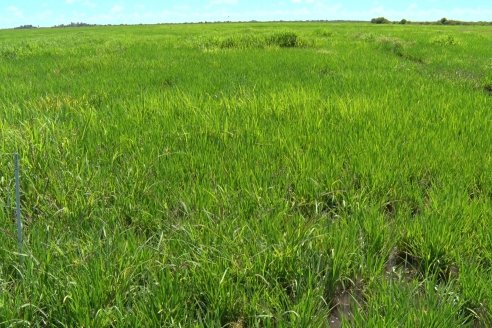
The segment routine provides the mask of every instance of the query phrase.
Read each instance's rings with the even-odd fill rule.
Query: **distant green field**
[[[492,27],[297,23],[247,23],[243,24],[201,24],[0,31],[0,327],[352,327],[492,327]],[[12,199],[13,188],[12,155],[20,152],[25,246],[24,265],[19,264]]]

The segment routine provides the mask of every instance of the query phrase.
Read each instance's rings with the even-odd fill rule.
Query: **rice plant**
[[[22,161],[21,197],[24,225],[24,265],[19,265],[12,212],[0,208],[0,326],[118,327],[122,326],[207,327],[446,326],[492,326],[491,266],[492,262],[492,97],[490,93],[492,40],[491,27],[312,23],[230,23],[17,30],[0,30],[0,155],[19,151]],[[11,166],[0,156],[0,207],[9,200]]]

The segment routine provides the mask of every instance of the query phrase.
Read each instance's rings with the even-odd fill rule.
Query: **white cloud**
[[[235,5],[239,3],[239,0],[210,0],[208,3],[209,6],[229,5]]]
[[[113,14],[119,14],[123,12],[124,11],[124,7],[120,5],[113,5],[110,12]]]
[[[22,18],[24,16],[22,11],[17,7],[13,5],[7,7],[7,10],[9,14],[17,18]]]
[[[318,3],[321,4],[321,1],[311,0],[291,0],[292,3],[297,4],[314,4]]]
[[[416,10],[418,7],[419,6],[415,3],[411,3],[408,7],[408,10]]]
[[[85,7],[89,8],[93,8],[97,7],[96,3],[95,3],[91,0],[65,0],[65,3],[69,5],[79,4]]]

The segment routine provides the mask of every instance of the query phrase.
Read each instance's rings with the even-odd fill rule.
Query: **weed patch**
[[[377,44],[384,50],[392,53],[400,57],[403,57],[403,53],[404,43],[401,39],[392,37],[388,37],[384,36],[385,37],[381,37],[376,40]]]
[[[325,38],[329,38],[334,36],[334,32],[332,31],[321,29],[316,29],[313,34],[316,36]]]
[[[277,46],[283,48],[290,48],[299,47],[303,45],[303,42],[302,42],[297,34],[293,32],[280,32],[271,35],[266,38],[267,44],[271,46]]]
[[[313,218],[322,216],[331,218],[332,219],[339,218],[343,213],[348,214],[350,211],[350,207],[348,201],[346,192],[341,190],[323,193],[315,199],[308,199],[290,192],[289,201],[290,205],[294,212],[299,214],[306,218]]]
[[[383,36],[375,39],[375,41],[379,48],[386,52],[391,53],[403,59],[414,63],[421,64],[425,64],[425,61],[421,58],[411,54],[406,50],[408,46],[406,42],[398,38],[392,37]]]
[[[259,35],[253,34],[235,35],[224,37],[213,37],[201,44],[201,48],[206,50],[221,49],[258,49],[270,47],[289,48],[309,47],[313,44],[304,39],[294,32],[278,32],[273,34]]]
[[[203,47],[208,49],[212,48],[225,49],[241,49],[262,48],[266,46],[266,43],[264,39],[258,36],[254,35],[235,35],[222,38],[224,37],[215,37],[210,39],[202,45]]]
[[[41,43],[31,42],[24,42],[19,44],[0,46],[0,59],[11,61],[12,60],[17,60],[22,59],[51,54],[53,48],[49,48],[48,46]]]
[[[377,36],[373,33],[359,33],[355,35],[355,38],[362,41],[371,42],[375,41],[377,38]]]
[[[460,45],[461,43],[455,36],[449,35],[441,35],[431,39],[431,43],[435,45],[442,46],[451,46]]]

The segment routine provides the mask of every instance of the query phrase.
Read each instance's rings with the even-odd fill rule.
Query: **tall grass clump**
[[[218,36],[211,38],[201,45],[204,48],[233,49],[244,49],[261,48],[265,47],[265,40],[261,36],[255,35],[246,34],[244,35],[239,34],[225,37]]]
[[[377,43],[383,50],[388,51],[394,54],[399,56],[403,56],[404,52],[404,44],[402,40],[398,38],[392,37],[381,37],[377,39]]]
[[[204,49],[236,49],[240,50],[251,49],[260,49],[270,47],[288,48],[305,47],[313,43],[302,39],[296,32],[276,32],[278,33],[264,34],[237,34],[224,37],[225,36],[215,36],[203,41],[197,41],[200,43],[200,47]]]
[[[269,45],[276,46],[283,48],[291,48],[298,47],[302,45],[302,42],[299,37],[295,32],[279,32],[268,36],[266,40]]]

